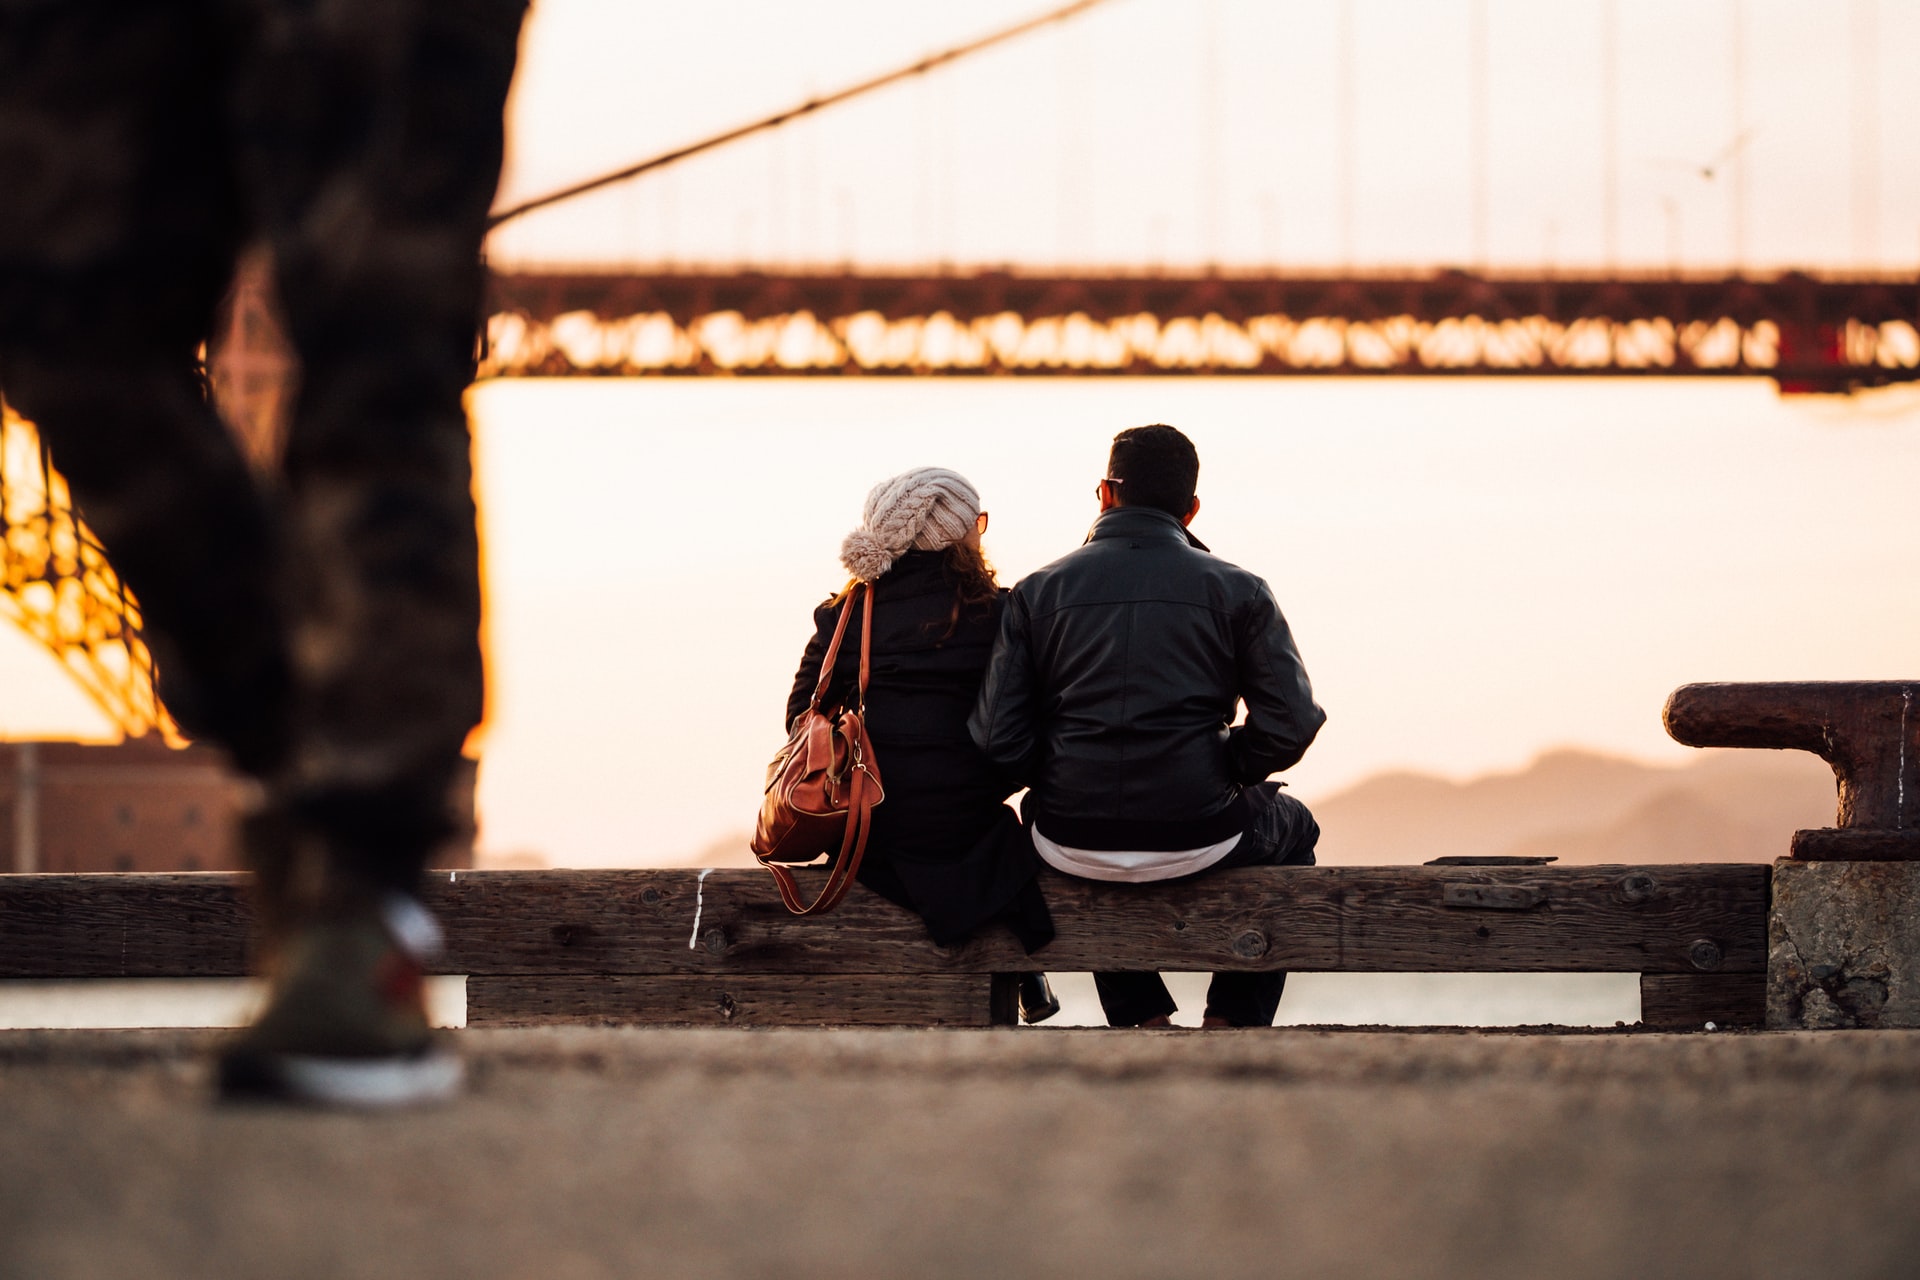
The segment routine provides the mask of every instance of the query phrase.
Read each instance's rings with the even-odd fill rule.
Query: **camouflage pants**
[[[449,832],[445,793],[482,706],[477,539],[463,393],[469,381],[484,278],[478,254],[502,156],[502,116],[525,0],[147,0],[0,0],[0,393],[39,426],[83,513],[140,603],[167,699],[186,728],[228,747],[239,766],[268,783],[282,825],[328,878],[365,885],[412,886],[429,849]],[[242,246],[262,240],[273,250],[284,318],[303,371],[279,474],[257,476],[209,406],[197,360]]]

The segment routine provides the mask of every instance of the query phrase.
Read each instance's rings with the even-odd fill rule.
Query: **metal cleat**
[[[1790,857],[1812,861],[1920,861],[1920,708],[1915,707],[1920,682],[1691,683],[1676,690],[1666,704],[1663,721],[1672,738],[1691,746],[1806,750],[1829,762],[1839,787],[1836,826],[1795,832]]]

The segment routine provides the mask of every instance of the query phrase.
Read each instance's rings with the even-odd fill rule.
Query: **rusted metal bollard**
[[[1790,857],[1806,861],[1920,861],[1920,705],[1920,681],[1906,682],[1691,683],[1676,690],[1667,701],[1663,719],[1670,736],[1686,745],[1803,750],[1819,755],[1832,766],[1838,784],[1838,810],[1835,827],[1799,830],[1792,837]]]
[[[1839,797],[1836,827],[1796,831],[1789,857],[1775,861],[1770,889],[1766,1025],[1773,1030],[1920,1028],[1920,709],[1914,706],[1919,682],[1696,683],[1674,691],[1664,713],[1671,736],[1688,745],[1807,750],[1825,758],[1836,774]]]

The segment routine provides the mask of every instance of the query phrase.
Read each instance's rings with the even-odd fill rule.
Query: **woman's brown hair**
[[[954,600],[943,637],[950,637],[957,628],[964,612],[990,606],[1000,590],[995,570],[980,548],[957,542],[943,551],[941,564],[943,575],[954,591]],[[830,606],[840,606],[859,582],[853,578],[830,602]]]
[[[999,588],[995,570],[979,547],[957,543],[945,549],[942,568],[947,580],[954,586],[956,598],[955,623],[959,607],[989,604],[996,598]]]

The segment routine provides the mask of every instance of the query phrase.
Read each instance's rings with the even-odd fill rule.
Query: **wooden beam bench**
[[[466,975],[469,1026],[556,1023],[1003,1025],[1014,1021],[1013,977],[1022,971],[1119,969],[1416,972],[1611,972],[1640,974],[1644,1027],[1759,1026],[1763,1017],[1770,867],[1762,865],[1674,864],[1639,866],[1443,866],[1247,868],[1170,886],[1115,886],[1048,875],[1044,886],[1060,936],[1032,958],[1000,929],[953,949],[934,946],[917,917],[858,887],[832,916],[801,920],[786,914],[767,875],[756,870],[517,871],[432,873],[425,894],[449,933],[443,972]],[[249,918],[244,877],[221,873],[0,876],[0,978],[234,977],[248,973]]]

